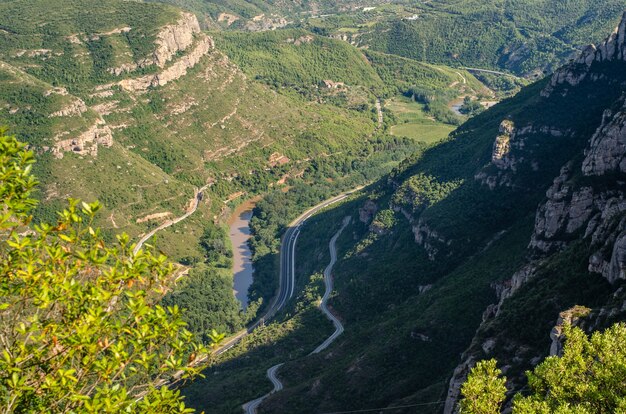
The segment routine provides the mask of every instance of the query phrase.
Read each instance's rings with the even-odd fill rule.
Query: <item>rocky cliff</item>
[[[622,96],[606,106],[595,131],[584,137],[585,147],[564,164],[545,194],[545,199],[537,209],[533,230],[528,246],[528,258],[525,265],[504,281],[492,284],[499,301],[485,309],[482,324],[450,380],[444,414],[454,413],[460,394],[460,388],[470,369],[477,360],[494,356],[494,347],[498,348],[497,358],[504,363],[503,370],[509,377],[508,389],[517,391],[524,383],[521,367],[530,368],[540,362],[543,355],[558,355],[562,345],[561,328],[564,321],[582,326],[589,330],[601,328],[608,315],[614,316],[623,313],[624,306],[622,290],[617,288],[617,282],[626,279],[626,97]],[[555,277],[555,261],[562,257],[570,257],[573,246],[579,246],[575,258],[586,264],[589,279],[599,274],[615,287],[616,292],[606,297],[593,297],[596,302],[607,301],[606,305],[592,311],[579,305],[553,316],[555,326],[551,332],[545,331],[545,347],[533,348],[534,344],[526,343],[522,340],[503,337],[495,327],[502,327],[502,307],[508,305],[510,300],[528,300],[518,297],[541,291],[538,287],[523,289],[532,281],[541,276],[545,282]],[[626,15],[618,27],[603,43],[587,47],[575,61],[555,73],[540,94],[547,99],[559,99],[572,96],[580,91],[606,87],[622,89],[626,84],[626,77],[621,75],[626,68]],[[536,127],[513,128],[507,120],[501,127],[493,147],[492,164],[475,177],[491,188],[513,182],[513,175],[503,175],[503,171],[515,172],[516,161],[524,157],[522,144],[516,154],[512,143],[519,142]],[[543,132],[554,136],[565,134],[575,137],[579,131],[566,131],[543,126]],[[592,108],[598,102],[588,101],[583,104]],[[555,300],[552,296],[545,296],[545,301]],[[513,366],[517,367],[514,373],[507,373]],[[552,292],[553,297],[560,292]]]
[[[153,63],[162,68],[179,52],[186,50],[193,43],[195,34],[200,33],[200,26],[196,16],[190,13],[182,13],[180,19],[174,24],[163,27],[159,32],[155,43],[156,47],[153,56]]]
[[[606,74],[594,70],[599,63],[619,61],[626,61],[626,13],[624,13],[621,23],[606,40],[597,45],[591,45],[585,48],[581,54],[571,63],[555,72],[550,82],[542,92],[542,96],[550,96],[558,85],[564,85],[571,87],[578,85],[585,79],[595,81],[606,77]],[[565,89],[562,93],[566,93]]]

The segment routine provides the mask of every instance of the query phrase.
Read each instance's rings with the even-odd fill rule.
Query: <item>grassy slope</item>
[[[92,109],[82,115],[49,118],[50,114],[81,98],[88,106],[111,105],[112,109],[102,117],[114,132],[113,148],[100,147],[97,159],[69,154],[59,161],[46,153],[41,154],[37,172],[42,182],[42,196],[46,201],[39,211],[39,217],[54,218],[53,212],[67,196],[102,200],[107,207],[101,217],[103,226],[136,235],[156,223],[137,225],[136,220],[149,214],[168,211],[174,216],[181,215],[195,187],[210,179],[217,181],[200,211],[205,219],[211,219],[223,209],[218,201],[237,191],[261,191],[291,170],[298,172],[307,166],[298,161],[366,144],[356,138],[372,134],[375,124],[370,113],[328,107],[276,92],[248,78],[219,51],[212,51],[182,78],[144,94],[135,94],[113,88],[111,96],[93,96],[94,89],[101,83],[119,79],[96,68],[114,66],[131,48],[133,60],[140,60],[154,48],[153,41],[159,28],[149,22],[160,24],[174,21],[179,12],[169,7],[125,2],[98,3],[92,0],[77,0],[53,11],[45,27],[36,24],[48,8],[46,2],[13,2],[1,5],[4,9],[2,24],[7,30],[0,35],[0,56],[9,63],[3,63],[0,119],[10,130],[40,149],[53,146],[55,135],[71,132],[68,136],[79,135],[95,122],[97,115]],[[119,50],[112,46],[120,35],[99,35],[99,40],[89,40],[89,36],[127,26],[132,27]],[[292,160],[286,167],[272,168],[268,166],[270,154],[280,152]],[[71,95],[49,94],[54,86],[68,87]],[[184,246],[195,245],[193,234],[183,233]],[[96,46],[108,48],[108,60],[96,53]],[[49,48],[52,57],[29,52]],[[345,50],[331,51],[325,57],[341,56]],[[125,77],[138,76],[153,69],[148,68]],[[82,41],[73,43],[69,35],[77,35]],[[177,257],[182,251],[167,248]],[[358,76],[351,82],[356,84],[364,80]],[[79,60],[71,58],[75,54],[82,56]],[[31,23],[20,26],[20,20]]]
[[[424,105],[403,96],[390,99],[385,102],[385,108],[392,112],[396,117],[398,124],[393,126],[390,131],[392,135],[405,136],[428,143],[433,143],[441,140],[447,137],[455,128],[452,126],[438,122],[424,112]]]

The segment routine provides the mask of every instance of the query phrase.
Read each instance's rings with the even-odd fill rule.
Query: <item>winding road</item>
[[[342,227],[334,234],[329,243],[329,247],[331,259],[324,271],[325,291],[320,305],[320,309],[335,326],[335,331],[325,341],[312,351],[310,355],[316,354],[324,350],[344,332],[344,328],[340,321],[330,311],[327,306],[327,302],[333,290],[332,270],[337,260],[336,243],[337,240],[345,228],[351,222],[351,217],[344,218]],[[256,414],[258,406],[268,397],[274,393],[283,389],[283,385],[277,376],[277,371],[284,363],[280,363],[269,368],[266,375],[273,385],[273,389],[268,393],[243,405],[242,408],[246,414]],[[331,204],[348,196],[343,194],[342,198],[332,201]],[[299,233],[299,229],[296,235],[296,240]],[[294,262],[291,261],[292,267]],[[294,249],[295,247],[295,239],[294,241]]]
[[[282,239],[280,254],[280,261],[279,290],[266,314],[245,330],[241,331],[224,342],[212,354],[219,355],[227,351],[237,344],[241,339],[256,329],[272,319],[285,305],[294,294],[295,284],[295,249],[297,240],[300,234],[301,226],[312,216],[321,210],[329,206],[345,199],[354,192],[358,191],[363,187],[359,187],[322,202],[305,212],[291,223],[287,229]]]
[[[334,316],[327,306],[327,302],[333,290],[333,285],[332,270],[337,260],[336,241],[351,220],[350,215],[349,217],[344,218],[343,225],[333,237],[330,242],[329,245],[331,260],[327,267],[324,269],[325,292],[320,305],[320,309],[334,325],[335,329],[334,333],[330,336],[310,354],[316,354],[324,350],[344,332],[344,328],[339,319]]]
[[[207,355],[200,355],[191,365],[198,366],[208,360],[210,356],[223,354],[235,346],[240,340],[271,319],[281,310],[293,295],[295,287],[295,248],[301,226],[312,216],[324,208],[341,201],[363,188],[363,185],[324,201],[305,212],[290,224],[282,239],[280,253],[280,259],[279,292],[266,314],[246,329],[229,338]],[[197,210],[199,203],[202,199],[202,192],[210,185],[206,185],[198,190],[194,197],[192,206],[189,211],[182,216],[164,223],[147,234],[138,242],[133,251],[135,255],[147,240],[159,231],[171,226],[187,218]],[[282,389],[282,384],[275,375],[282,363],[272,367],[266,372],[274,387],[273,393]],[[256,413],[256,408],[269,394],[247,403],[243,406],[247,413]],[[162,380],[155,385],[159,387],[178,382],[182,376],[183,370],[172,375],[170,380]],[[146,393],[140,393],[135,400],[139,401]],[[245,408],[258,401],[251,409]]]
[[[144,243],[156,234],[157,232],[169,227],[180,222],[184,220],[193,214],[197,210],[199,203],[202,199],[203,191],[209,186],[208,184],[196,191],[193,199],[191,208],[183,215],[179,217],[172,220],[168,220],[142,237],[133,250],[133,254],[137,254],[142,247]]]
[[[283,389],[283,385],[277,377],[276,375],[277,371],[284,363],[280,363],[268,369],[267,376],[270,380],[274,386],[273,390],[266,394],[254,400],[247,403],[242,406],[243,409],[246,414],[256,414],[258,406],[269,396],[274,393]]]

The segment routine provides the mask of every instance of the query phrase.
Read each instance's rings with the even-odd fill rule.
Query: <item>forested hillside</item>
[[[537,74],[546,69],[549,73],[565,62],[586,44],[597,41],[617,23],[624,5],[618,0],[603,1],[583,0],[500,1],[488,2],[477,0],[438,0],[421,4],[401,0],[365,2],[358,0],[335,2],[262,2],[232,1],[158,0],[192,10],[200,16],[206,26],[215,29],[258,31],[286,27],[304,27],[318,33],[345,40],[355,45],[432,63],[483,68],[502,69],[519,74]]]

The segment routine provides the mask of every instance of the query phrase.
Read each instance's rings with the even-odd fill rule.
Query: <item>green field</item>
[[[437,121],[424,112],[424,104],[418,103],[404,96],[392,98],[385,103],[385,108],[391,111],[395,116],[398,123],[391,128],[391,134],[397,136],[403,136],[429,143],[437,142],[449,135],[456,127],[451,125],[442,123]]]

